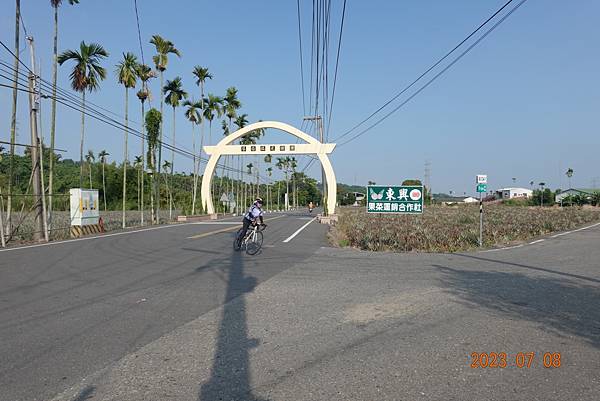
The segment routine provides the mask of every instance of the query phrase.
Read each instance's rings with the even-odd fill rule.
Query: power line
[[[472,44],[449,64],[404,101],[369,127],[360,132],[349,139],[341,143],[338,147],[343,146],[361,136],[379,124],[397,111],[410,101],[448,70],[468,53],[503,22],[515,11],[528,0],[522,0],[490,28]],[[341,136],[347,135],[345,134]]]
[[[145,64],[144,55],[142,43],[140,27],[139,16],[137,2],[137,0],[134,0],[134,5],[136,18],[137,26],[138,37],[141,55],[142,60],[142,64],[146,65]]]
[[[509,0],[466,37],[453,48],[449,51],[426,70],[407,86],[395,95],[376,110],[349,130],[335,139],[334,142],[348,135],[373,117],[411,88],[419,81],[447,58],[478,32],[509,5],[515,0]]]
[[[337,79],[339,60],[341,47],[344,23],[346,7],[346,0],[344,0],[341,21],[340,30],[339,34],[335,68],[333,85],[331,101],[329,109],[329,113],[327,126],[326,137],[328,139],[330,128],[332,115],[332,111],[334,102],[336,85]]]
[[[297,11],[298,29],[299,47],[300,61],[301,83],[302,93],[302,97],[303,113],[306,114],[305,95],[304,80],[303,67],[303,63],[302,40],[301,30],[300,7],[300,0],[297,0]]]

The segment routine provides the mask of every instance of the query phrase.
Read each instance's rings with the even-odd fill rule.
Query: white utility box
[[[98,190],[74,188],[70,190],[70,206],[71,226],[82,226],[99,224],[99,197]]]

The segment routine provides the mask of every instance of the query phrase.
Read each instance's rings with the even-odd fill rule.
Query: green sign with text
[[[389,213],[412,214],[421,214],[423,211],[423,202],[424,194],[423,186],[385,186],[373,185],[367,187],[367,213]]]
[[[477,184],[477,192],[479,193],[483,193],[487,192],[487,184]]]

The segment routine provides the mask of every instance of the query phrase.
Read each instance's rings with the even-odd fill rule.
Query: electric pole
[[[32,65],[32,70],[29,74],[29,94],[30,116],[31,145],[32,175],[32,182],[33,198],[35,203],[33,209],[34,210],[35,228],[33,234],[34,241],[41,242],[43,238],[41,233],[47,233],[44,229],[44,222],[45,218],[43,208],[40,173],[39,139],[37,129],[37,113],[39,106],[38,88],[36,84],[37,78],[35,74],[35,62],[33,38],[27,37],[30,49]]]

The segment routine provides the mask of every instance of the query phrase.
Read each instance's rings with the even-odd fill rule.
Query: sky
[[[354,141],[336,148],[331,158],[339,183],[365,185],[369,180],[382,184],[399,184],[405,179],[423,179],[426,161],[430,163],[430,181],[433,192],[475,193],[475,174],[487,174],[490,189],[515,185],[529,187],[530,181],[546,183],[550,188],[567,188],[566,169],[573,168],[572,187],[600,186],[599,148],[600,56],[598,49],[600,1],[528,0],[491,34],[449,70],[389,118]],[[266,120],[282,121],[314,134],[314,126],[304,126],[297,11],[297,2],[292,0],[216,1],[179,0],[167,3],[159,0],[137,0],[145,61],[150,64],[154,49],[148,40],[156,33],[172,41],[182,54],[181,59],[170,55],[165,80],[180,76],[189,95],[200,97],[191,72],[195,65],[207,66],[215,78],[207,82],[206,92],[223,95],[227,87],[235,86],[249,121]],[[367,1],[347,0],[346,11],[329,137],[330,143],[381,106],[470,33],[505,2],[496,0]],[[124,116],[124,91],[113,72],[124,51],[140,54],[133,0],[85,0],[73,7],[65,0],[59,11],[59,51],[78,48],[80,41],[101,43],[111,54],[103,63],[109,74],[98,91],[87,96],[90,101]],[[53,13],[49,0],[21,1],[23,21],[29,35],[33,35],[43,78],[51,80]],[[123,160],[123,132],[87,118],[85,150],[107,150],[115,161]],[[57,120],[57,147],[68,150],[62,157],[79,159],[80,114],[59,105]],[[306,109],[311,104],[309,90],[312,1],[300,0]],[[0,9],[0,41],[14,47],[14,1],[3,0]],[[333,0],[329,67],[330,97],[343,0]],[[0,88],[0,141],[9,139],[11,89]],[[176,143],[181,148],[192,149],[191,128],[180,107],[176,117]],[[29,142],[29,128],[26,95],[19,98],[19,142]],[[293,137],[270,130],[261,143],[296,143]],[[131,92],[129,110],[133,126],[140,127],[139,100]],[[48,142],[50,102],[42,103],[42,133]],[[184,156],[175,156],[175,170],[190,172],[193,162]],[[70,65],[60,66],[58,85],[68,90]],[[164,131],[170,143],[172,126],[172,113],[166,108]],[[130,159],[141,152],[138,138],[130,137]],[[158,78],[151,83],[152,105],[158,107]],[[212,143],[221,138],[220,121],[214,120],[212,131]],[[320,167],[315,163],[305,171],[320,180]],[[28,62],[29,55],[22,37],[20,56]],[[0,48],[0,60],[12,63],[11,55]],[[302,170],[310,159],[299,156],[299,166]],[[409,97],[411,91],[391,106]]]

